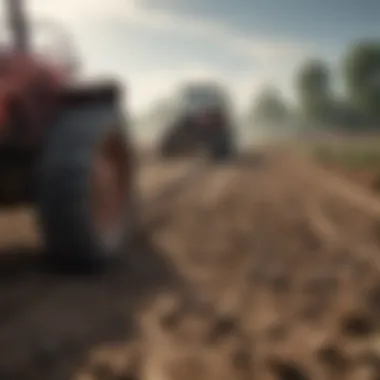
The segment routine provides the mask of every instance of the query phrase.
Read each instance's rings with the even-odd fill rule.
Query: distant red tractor
[[[173,113],[173,119],[164,133],[160,148],[161,156],[169,158],[193,153],[200,149],[205,149],[214,160],[220,161],[230,159],[235,153],[235,135],[233,125],[232,105],[226,90],[218,83],[211,81],[196,81],[183,86],[178,93],[176,99],[175,109]]]
[[[120,103],[121,89],[115,81],[85,83],[76,79],[74,69],[76,64],[75,60],[53,59],[34,50],[31,41],[30,23],[26,19],[22,0],[6,0],[8,21],[13,41],[12,46],[0,47],[0,206],[9,207],[25,203],[34,204],[38,210],[39,220],[45,238],[47,256],[53,263],[87,267],[101,267],[118,259],[125,251],[134,226],[134,155]]]

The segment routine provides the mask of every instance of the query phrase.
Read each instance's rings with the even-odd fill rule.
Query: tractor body
[[[30,177],[39,154],[42,148],[44,140],[54,119],[58,114],[60,106],[60,97],[65,88],[67,78],[65,72],[58,67],[50,67],[29,54],[17,51],[1,51],[0,56],[0,185],[0,203],[11,205],[26,201],[32,201],[32,189]]]
[[[22,0],[7,0],[9,28],[12,36],[12,45],[0,47],[0,206],[7,207],[28,203],[37,208],[39,217],[38,221],[45,239],[47,258],[56,264],[82,265],[86,267],[99,267],[121,256],[131,235],[134,204],[133,182],[134,154],[120,104],[122,94],[120,85],[113,80],[100,82],[85,82],[80,80],[75,71],[77,65],[72,55],[59,59],[35,51],[31,43],[31,29],[26,16]]]

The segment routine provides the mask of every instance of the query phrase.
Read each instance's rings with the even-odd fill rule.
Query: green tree
[[[288,113],[288,108],[284,99],[279,91],[273,87],[268,86],[263,89],[253,103],[252,108],[250,114],[250,120],[253,122],[272,125],[276,125],[281,124],[287,121]]]
[[[380,120],[380,41],[360,41],[350,47],[343,61],[343,73],[348,97],[351,103],[358,111],[363,113],[372,119]]]
[[[322,60],[311,59],[302,64],[296,76],[296,85],[299,102],[302,114],[314,121],[318,121],[322,122],[328,120],[330,115],[333,101],[331,87],[331,75],[329,67]]]

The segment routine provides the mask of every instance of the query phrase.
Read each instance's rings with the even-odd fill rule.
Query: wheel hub
[[[128,172],[126,156],[123,145],[120,141],[120,137],[111,136],[105,139],[101,144],[94,160],[92,184],[93,190],[93,199],[94,215],[96,228],[103,242],[109,247],[116,247],[123,238],[126,208],[129,196],[128,189]]]

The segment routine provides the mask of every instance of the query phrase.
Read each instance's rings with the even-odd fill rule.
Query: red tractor
[[[119,85],[113,81],[84,83],[75,78],[75,61],[49,56],[37,51],[31,42],[31,24],[26,18],[22,0],[7,0],[7,13],[12,40],[12,45],[0,47],[0,205],[9,207],[26,203],[36,206],[40,225],[45,239],[47,256],[53,263],[87,267],[103,267],[121,257],[132,234],[134,205],[134,156],[120,102],[122,93]]]
[[[186,84],[181,88],[176,97],[176,106],[173,114],[173,118],[164,133],[161,144],[161,155],[164,157],[176,157],[187,154],[192,154],[199,149],[205,149],[214,160],[219,161],[224,161],[232,158],[235,152],[235,133],[233,123],[233,110],[232,103],[226,89],[218,83],[213,81],[200,81]]]

